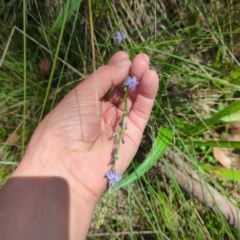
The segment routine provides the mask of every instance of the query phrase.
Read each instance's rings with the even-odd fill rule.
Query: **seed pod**
[[[124,122],[122,118],[119,123],[119,126],[123,126],[124,124]]]
[[[114,138],[117,134],[117,132],[113,132],[111,136],[111,138]]]

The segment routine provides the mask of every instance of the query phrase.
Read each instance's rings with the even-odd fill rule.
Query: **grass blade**
[[[213,147],[230,148],[240,149],[240,142],[232,141],[204,141],[206,142],[202,141],[194,141],[190,142],[184,142],[185,145],[202,146]]]
[[[213,125],[219,121],[221,119],[226,116],[228,116],[240,110],[240,101],[236,101],[218,112],[211,117],[203,121],[193,125],[184,125],[184,133],[188,133],[197,132],[201,131]]]
[[[212,175],[216,177],[221,177],[226,178],[226,179],[235,181],[240,182],[240,171],[233,170],[229,169],[226,169],[218,167],[207,165],[200,165],[200,166],[204,171],[208,172]]]
[[[115,190],[119,189],[127,185],[136,180],[149,170],[158,160],[169,146],[171,144],[173,137],[173,133],[169,130],[163,127],[159,128],[158,134],[156,138],[156,141],[143,163],[132,173],[118,184],[116,186],[114,189]]]
[[[61,28],[61,26],[67,22],[71,17],[78,9],[83,0],[70,0],[70,2],[68,1],[66,2],[60,12],[51,29],[50,32],[53,33],[57,30]],[[65,14],[66,10],[68,13],[66,17],[65,18]]]

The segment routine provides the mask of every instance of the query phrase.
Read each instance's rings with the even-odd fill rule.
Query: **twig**
[[[180,187],[193,196],[208,207],[212,209],[218,213],[222,213],[227,222],[235,228],[240,230],[239,208],[233,204],[224,197],[215,189],[209,185],[209,184],[202,180],[200,178],[186,163],[171,150],[168,149],[165,154],[167,158],[178,165],[179,167],[184,168],[184,173],[178,170],[169,162],[167,169],[163,164],[163,163],[159,161],[158,165],[163,173],[170,178],[170,174],[172,174],[176,180]]]

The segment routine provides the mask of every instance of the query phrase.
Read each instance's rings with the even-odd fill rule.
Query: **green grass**
[[[183,191],[174,169],[175,163],[171,161],[163,153],[163,146],[172,148],[183,159],[185,164],[201,178],[204,186],[208,184],[216,189],[227,199],[238,206],[240,197],[238,192],[240,176],[238,171],[224,169],[217,163],[213,161],[212,147],[229,147],[239,149],[239,143],[223,140],[219,141],[231,123],[231,115],[237,121],[240,107],[239,96],[240,87],[239,83],[240,31],[239,17],[240,5],[237,1],[203,0],[173,1],[126,1],[94,0],[90,1],[68,0],[62,2],[46,0],[42,3],[34,1],[24,1],[26,7],[14,1],[5,1],[0,2],[0,25],[1,29],[0,44],[0,60],[3,55],[0,70],[0,184],[2,185],[21,159],[31,135],[38,123],[68,92],[96,68],[106,63],[115,52],[121,50],[127,51],[132,59],[139,52],[147,53],[151,59],[151,67],[158,72],[161,82],[153,111],[138,153],[120,185],[121,189],[116,191],[104,223],[98,231],[93,228],[105,201],[104,197],[97,207],[88,239],[240,239],[240,233],[229,225],[218,211],[214,211],[198,201],[191,192]],[[41,59],[46,57],[52,60],[53,65],[46,78],[39,72],[38,65]],[[160,129],[165,129],[174,137],[171,146],[156,136]],[[121,46],[114,41],[114,35],[118,30],[126,32],[128,37]],[[148,165],[146,161],[157,161],[152,155],[157,156],[163,167],[156,163]],[[189,175],[184,167],[176,166],[185,176]],[[179,152],[183,152],[192,161],[187,161]],[[26,22],[21,21],[25,15]],[[92,11],[92,22],[89,7]],[[160,170],[165,168],[165,174]]]

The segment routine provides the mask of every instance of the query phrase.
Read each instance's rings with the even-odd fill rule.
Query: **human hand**
[[[107,186],[107,179],[104,177],[106,172],[110,169],[111,153],[114,147],[114,141],[111,137],[112,133],[116,131],[124,106],[122,99],[124,93],[123,92],[122,84],[128,75],[135,76],[140,83],[134,91],[129,90],[128,105],[129,113],[126,119],[128,123],[128,128],[125,132],[125,144],[121,144],[119,158],[116,163],[117,175],[122,174],[126,169],[135,155],[140,143],[144,129],[148,121],[157,91],[158,87],[158,77],[155,71],[149,69],[149,57],[145,54],[138,54],[135,58],[132,65],[126,52],[117,52],[110,60],[108,64],[99,68],[76,87],[51,111],[39,125],[35,131],[29,145],[26,153],[19,167],[20,171],[27,173],[29,168],[36,169],[32,174],[60,176],[68,180],[71,189],[87,199],[92,199],[96,202]],[[104,97],[112,87],[115,87],[111,94],[105,98]]]

